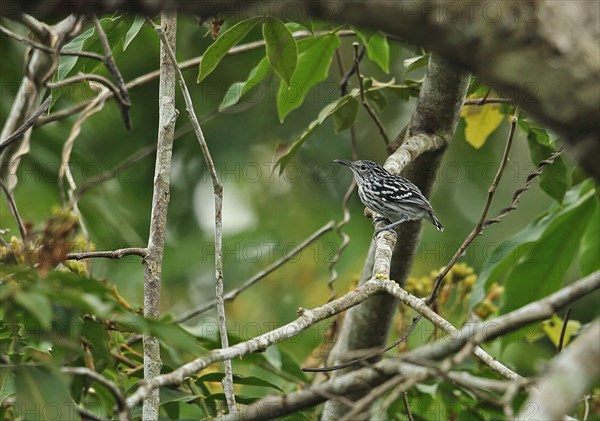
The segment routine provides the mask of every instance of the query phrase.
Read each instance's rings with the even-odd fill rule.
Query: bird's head
[[[346,166],[350,168],[353,172],[358,183],[360,184],[361,180],[371,178],[369,177],[380,175],[385,175],[386,173],[385,169],[380,165],[374,161],[366,160],[358,160],[353,162],[346,160],[337,159],[333,161]]]

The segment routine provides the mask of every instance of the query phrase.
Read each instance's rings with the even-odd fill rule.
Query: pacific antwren
[[[335,162],[349,167],[353,172],[358,188],[359,197],[364,205],[389,221],[391,223],[376,230],[375,235],[384,230],[390,230],[394,227],[406,221],[416,220],[424,218],[430,221],[438,230],[443,231],[443,226],[436,216],[432,207],[416,185],[403,177],[390,174],[381,165],[369,160],[360,160],[353,162],[345,160],[335,160]]]

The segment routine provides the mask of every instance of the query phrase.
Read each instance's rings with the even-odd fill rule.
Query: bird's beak
[[[334,162],[347,166],[351,168],[353,167],[353,163],[351,161],[339,159],[335,159]]]

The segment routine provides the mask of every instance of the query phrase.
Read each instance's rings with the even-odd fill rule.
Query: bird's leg
[[[392,223],[391,222],[389,219],[382,216],[378,214],[377,213],[374,219],[373,217],[372,225],[375,226],[375,224],[381,221],[387,221],[388,223]]]
[[[406,221],[408,219],[403,218],[391,224],[390,224],[376,230],[374,234],[374,238],[379,233],[386,230],[393,231],[392,228]]]

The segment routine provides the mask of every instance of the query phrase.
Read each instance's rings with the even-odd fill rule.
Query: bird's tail
[[[444,231],[444,228],[442,224],[433,212],[430,212],[429,214],[430,218],[429,218],[433,225],[440,231]]]

